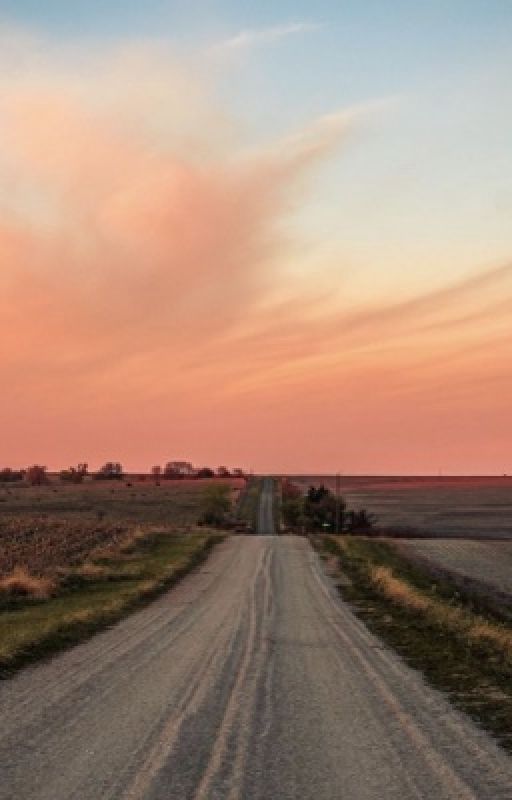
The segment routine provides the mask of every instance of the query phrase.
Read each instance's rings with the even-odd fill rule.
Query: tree
[[[336,531],[337,512],[339,509],[339,532],[343,532],[344,522],[344,515],[346,504],[342,498],[336,498],[330,490],[322,485],[317,488],[310,486],[304,502],[304,515],[306,527],[311,531]]]
[[[7,467],[0,470],[0,483],[8,483],[17,482],[23,480],[26,474],[26,470],[14,470]]]
[[[162,470],[161,466],[156,465],[151,468],[151,474],[152,476],[155,480],[157,483],[160,479],[162,474]]]
[[[216,471],[217,476],[223,478],[227,478],[231,476],[230,473],[229,469],[225,466],[219,466]]]
[[[319,503],[333,494],[329,490],[322,484],[317,488],[311,485],[307,493],[307,501],[314,504]]]
[[[377,520],[376,515],[365,510],[365,508],[357,511],[349,511],[347,514],[347,527],[349,532],[359,532],[372,530]]]
[[[207,479],[215,477],[215,473],[214,472],[211,468],[207,467],[203,467],[199,469],[198,468],[196,475],[197,478],[202,479]]]
[[[46,466],[36,465],[31,465],[26,471],[26,476],[28,483],[32,486],[38,486],[46,484],[49,482]]]
[[[94,480],[121,480],[123,477],[123,470],[122,465],[118,462],[108,462],[102,466],[94,476]]]
[[[229,485],[225,484],[212,484],[204,490],[201,502],[201,514],[199,520],[199,525],[210,525],[221,526],[225,521],[227,512],[231,510],[231,490]]]
[[[195,471],[192,463],[184,461],[170,461],[165,465],[164,472],[164,478],[169,479],[181,479],[193,476]]]
[[[75,467],[69,467],[69,469],[61,471],[59,476],[61,481],[76,484],[82,483],[83,479],[84,479],[88,472],[88,465],[85,463],[80,463]]]
[[[284,496],[281,505],[281,513],[285,526],[291,528],[297,528],[302,527],[305,521],[304,518],[304,505],[302,497],[297,497],[293,498]]]

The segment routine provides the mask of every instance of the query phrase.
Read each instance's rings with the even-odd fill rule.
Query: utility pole
[[[335,533],[338,534],[340,533],[340,482],[340,475],[341,474],[337,473],[335,479],[335,496],[336,504],[335,529]]]

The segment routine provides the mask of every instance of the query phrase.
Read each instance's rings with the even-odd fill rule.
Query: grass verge
[[[173,585],[192,569],[204,560],[213,546],[224,538],[223,534],[208,533],[179,535],[160,532],[138,539],[128,551],[98,559],[69,573],[58,595],[47,599],[21,597],[13,601],[7,610],[0,611],[0,678],[7,678],[18,668],[69,646],[118,621],[130,611],[143,605]]]
[[[431,575],[396,552],[390,544],[380,541],[343,537],[314,537],[314,544],[322,551],[338,558],[340,571],[350,580],[341,581],[340,592],[371,630],[396,649],[410,665],[422,671],[432,685],[448,693],[454,705],[468,714],[497,738],[505,749],[512,752],[512,628],[503,621],[498,614],[481,613],[478,597],[473,600],[469,594],[462,596],[455,585],[447,577],[435,581]]]

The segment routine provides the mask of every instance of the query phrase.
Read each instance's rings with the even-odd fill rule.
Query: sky
[[[0,464],[19,467],[38,462],[55,469],[86,460],[95,467],[107,460],[121,461],[128,470],[144,470],[171,459],[238,466],[262,472],[380,474],[497,474],[512,472],[512,49],[512,6],[509,0],[433,0],[427,4],[398,0],[306,1],[123,0],[0,0]]]

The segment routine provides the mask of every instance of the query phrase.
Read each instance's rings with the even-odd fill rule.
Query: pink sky
[[[15,467],[38,461],[55,468],[85,460],[93,466],[112,458],[137,471],[172,458],[186,458],[198,463],[239,465],[259,471],[378,473],[488,473],[512,471],[511,378],[512,261],[492,260],[443,276],[436,270],[430,285],[382,281],[390,258],[383,244],[381,262],[366,273],[355,281],[342,253],[326,253],[302,240],[292,219],[300,212],[316,173],[344,151],[378,109],[356,109],[316,120],[289,138],[247,149],[234,123],[201,82],[174,64],[165,64],[167,85],[174,85],[174,105],[162,109],[158,92],[153,97],[137,90],[137,75],[162,74],[162,64],[127,48],[105,72],[66,77],[52,62],[0,86],[0,177],[0,255],[1,461]]]

